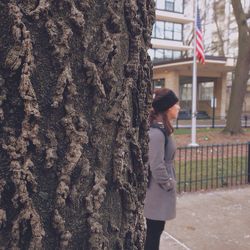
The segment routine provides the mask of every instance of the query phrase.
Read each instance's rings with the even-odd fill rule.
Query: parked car
[[[186,110],[182,110],[179,112],[178,119],[179,120],[188,120],[192,118],[191,113],[191,112]],[[197,114],[196,118],[199,119],[211,119],[211,118],[207,113],[206,111],[198,111]]]
[[[198,111],[197,113],[197,117],[195,118],[200,119],[211,119],[209,115],[208,115],[206,111]]]
[[[187,120],[191,119],[191,113],[189,111],[185,110],[181,110],[179,113],[178,118],[178,120]]]

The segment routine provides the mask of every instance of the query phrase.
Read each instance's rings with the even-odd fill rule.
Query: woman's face
[[[169,120],[177,119],[179,111],[180,111],[180,107],[179,103],[176,103],[176,104],[172,106],[172,107],[167,110],[167,115]]]

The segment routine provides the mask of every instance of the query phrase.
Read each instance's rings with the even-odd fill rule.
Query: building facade
[[[197,110],[208,117],[214,115],[221,118],[225,118],[230,94],[230,88],[232,80],[234,68],[238,51],[237,44],[238,35],[237,32],[237,26],[233,14],[230,0],[205,0],[199,1],[199,7],[202,20],[202,27],[204,39],[205,54],[211,56],[206,56],[206,64],[202,65],[198,64],[197,77],[198,98],[197,105]],[[152,48],[149,52],[154,65],[153,72],[154,88],[163,87],[168,87],[172,89],[179,95],[183,113],[184,112],[190,115],[192,99],[191,93],[192,85],[192,60],[193,52],[194,0],[156,0],[156,20],[152,34]],[[243,1],[244,8],[249,8],[250,1]],[[246,103],[246,109],[248,108]]]
[[[185,44],[186,39],[184,30],[186,25],[193,22],[193,18],[185,12],[184,0],[155,0],[156,16],[156,21],[153,28],[152,35],[152,47],[149,51],[151,58],[154,62],[158,62],[163,60],[170,61],[182,58],[184,53],[193,48],[191,46]]]

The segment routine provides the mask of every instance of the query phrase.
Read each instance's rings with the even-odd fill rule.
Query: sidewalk
[[[169,221],[166,224],[165,230],[161,238],[160,250],[237,250],[245,250],[250,249],[250,186],[245,187],[226,190],[206,192],[202,193],[186,193],[178,197],[177,204],[177,216],[175,220]]]

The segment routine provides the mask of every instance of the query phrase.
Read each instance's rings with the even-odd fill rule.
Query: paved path
[[[161,243],[160,250],[250,250],[250,186],[245,187],[211,192],[195,193],[186,193],[178,197],[177,204],[177,219],[167,222],[164,233],[161,238]]]

